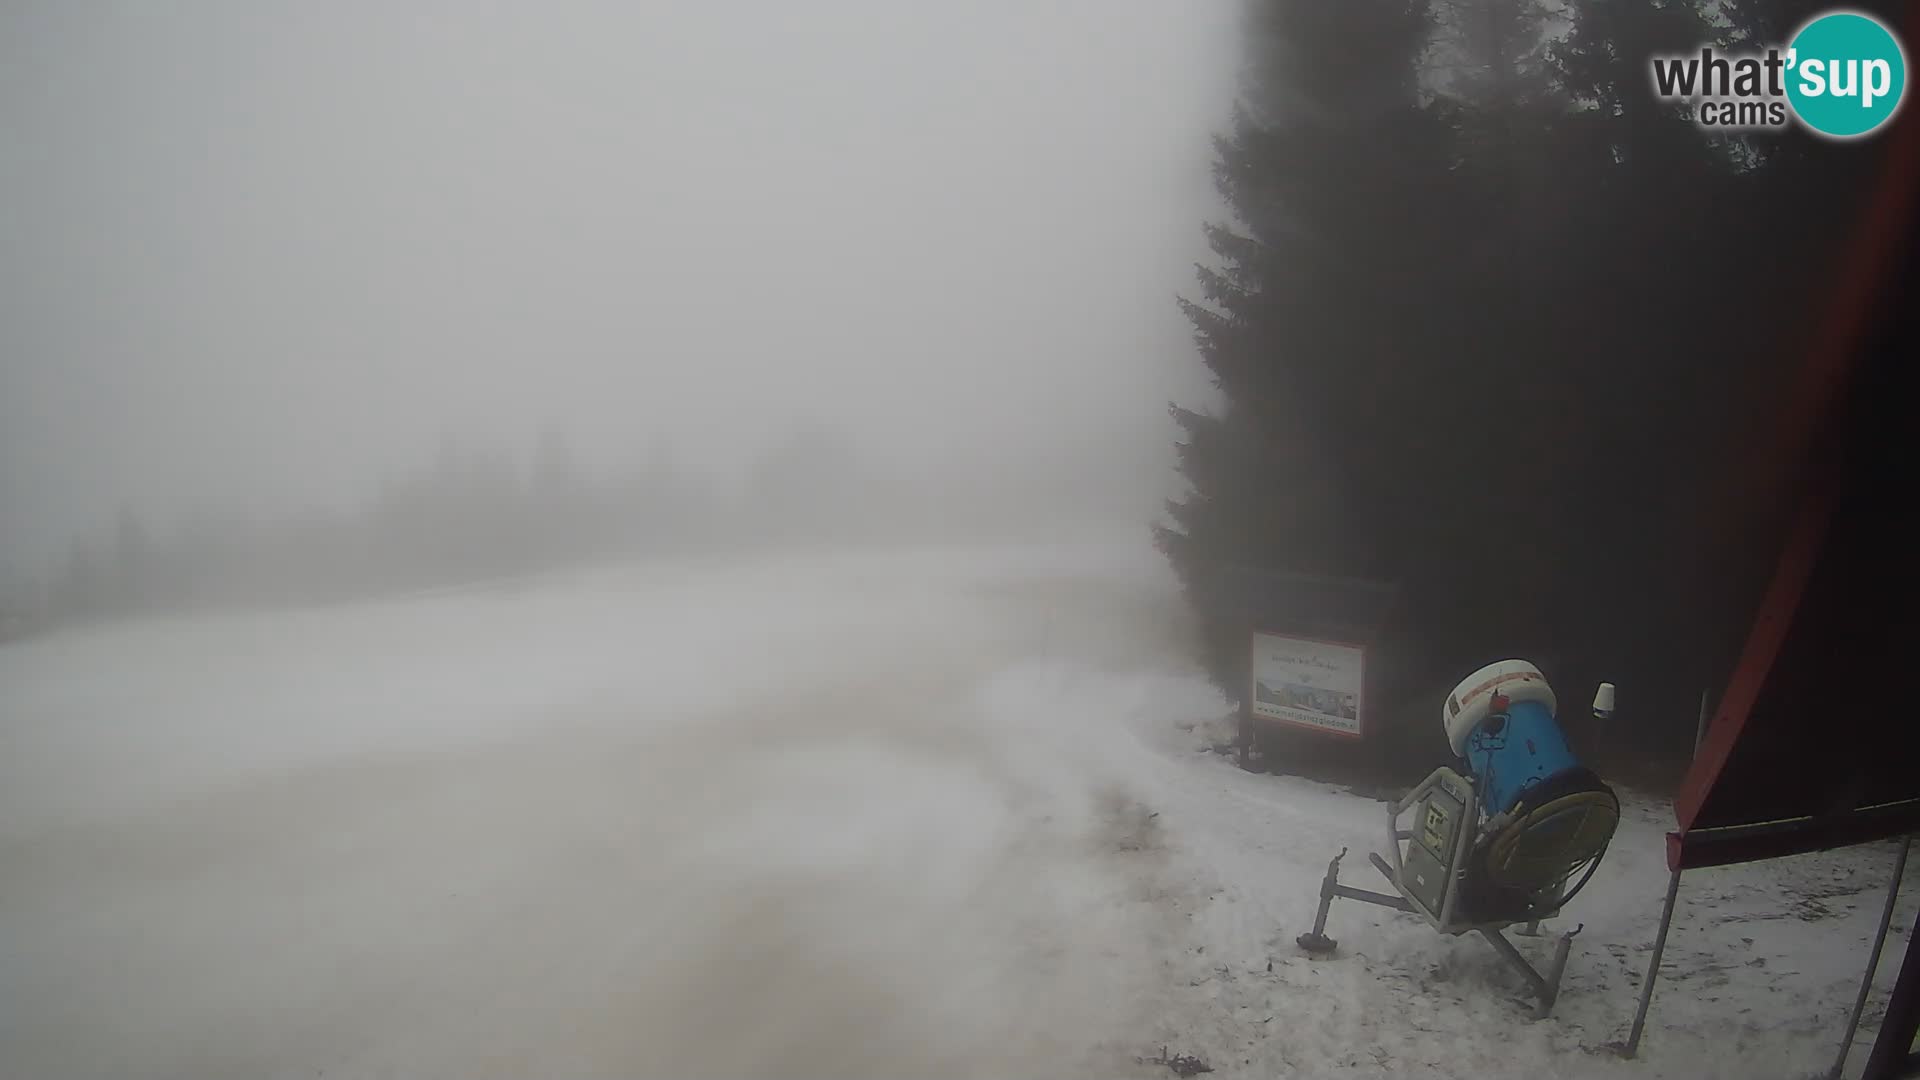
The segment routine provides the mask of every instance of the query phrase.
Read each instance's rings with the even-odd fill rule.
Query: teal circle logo
[[[1886,123],[1899,108],[1905,91],[1906,58],[1899,42],[1885,26],[1870,15],[1844,11],[1825,14],[1806,24],[1789,44],[1787,97],[1798,118],[1814,132],[1833,138],[1850,138],[1866,135]]]

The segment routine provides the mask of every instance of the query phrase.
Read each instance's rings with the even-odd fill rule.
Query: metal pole
[[[1643,1033],[1654,984],[1667,940],[1681,876],[1681,871],[1677,869],[1672,872],[1661,919],[1647,973],[1644,979],[1636,1014],[1623,1054],[1629,1058],[1635,1057]]]
[[[1909,945],[1886,1006],[1885,1014],[1862,1073],[1861,1080],[1891,1080],[1898,1076],[1912,1074],[1913,1047],[1916,1031],[1920,1029],[1920,955]]]
[[[1709,723],[1709,691],[1703,688],[1701,695],[1694,750],[1696,755],[1700,745],[1703,741]]]
[[[1828,1075],[1831,1080],[1838,1080],[1850,1051],[1869,993],[1890,924],[1909,852],[1911,835],[1904,837],[1897,857],[1884,907],[1858,995],[1835,1062]]]

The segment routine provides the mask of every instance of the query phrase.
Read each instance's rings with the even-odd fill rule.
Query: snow
[[[1172,1076],[1158,1055],[1195,1054],[1220,1076],[1807,1076],[1831,1062],[1877,917],[1894,852],[1888,845],[1688,875],[1641,1058],[1626,1062],[1605,1048],[1625,1036],[1663,893],[1666,807],[1636,796],[1606,865],[1564,920],[1582,923],[1555,1016],[1533,1022],[1522,985],[1482,941],[1441,938],[1415,918],[1342,901],[1329,924],[1341,953],[1310,961],[1291,944],[1310,924],[1326,859],[1345,845],[1348,883],[1381,887],[1365,858],[1384,832],[1381,803],[1303,780],[1245,773],[1213,751],[1228,707],[1187,660],[1177,590],[1143,544],[844,552],[622,568],[330,608],[133,622],[0,648],[0,1076]],[[1852,1066],[1858,1071],[1904,944],[1894,935]],[[1519,945],[1543,961],[1550,937]]]

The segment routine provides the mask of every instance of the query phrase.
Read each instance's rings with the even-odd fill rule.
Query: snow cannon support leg
[[[1479,933],[1522,975],[1536,995],[1535,1019],[1544,1019],[1550,1015],[1555,1004],[1573,938],[1584,928],[1583,924],[1559,936],[1551,965],[1544,975],[1538,972],[1498,930],[1493,928],[1481,928]]]
[[[1325,935],[1325,927],[1333,898],[1343,897],[1403,912],[1414,912],[1412,905],[1401,896],[1389,895],[1339,884],[1338,877],[1340,863],[1347,851],[1344,847],[1330,862],[1321,890],[1319,905],[1313,930],[1296,938],[1297,946],[1312,956],[1328,956],[1337,950],[1337,942]],[[1391,871],[1377,855],[1371,855],[1373,862],[1392,880]]]
[[[1297,945],[1311,955],[1331,955],[1337,948],[1337,941],[1326,936],[1325,928],[1331,905],[1338,888],[1339,866],[1348,850],[1343,847],[1340,853],[1331,859],[1322,884],[1317,913],[1312,931],[1296,938]]]

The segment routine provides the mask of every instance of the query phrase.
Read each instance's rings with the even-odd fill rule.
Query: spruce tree
[[[1608,677],[1634,697],[1641,744],[1684,752],[1699,690],[1718,686],[1751,610],[1746,599],[1775,549],[1751,508],[1723,497],[1803,352],[1810,309],[1780,256],[1832,256],[1836,226],[1874,152],[1819,144],[1796,132],[1728,136],[1701,129],[1686,106],[1655,98],[1647,71],[1652,55],[1745,43],[1799,24],[1791,0],[1577,0],[1554,17],[1522,0],[1437,0],[1435,9],[1382,0],[1262,0],[1249,20],[1246,93],[1217,149],[1216,175],[1233,217],[1206,230],[1215,261],[1199,270],[1200,295],[1181,301],[1221,398],[1213,408],[1177,405],[1179,466],[1191,490],[1173,503],[1158,538],[1210,628],[1209,663],[1224,688],[1243,690],[1246,644],[1212,590],[1222,568],[1239,564],[1384,579],[1401,586],[1386,698],[1369,707],[1385,740],[1420,745],[1431,724],[1430,697],[1473,666],[1510,654],[1540,658],[1569,695]]]

